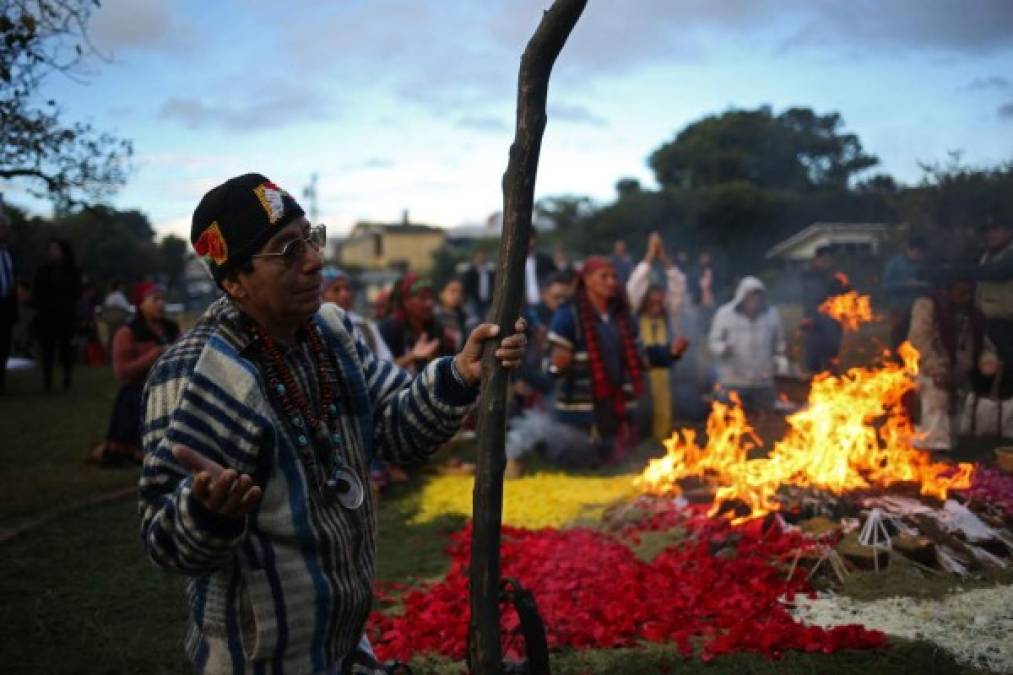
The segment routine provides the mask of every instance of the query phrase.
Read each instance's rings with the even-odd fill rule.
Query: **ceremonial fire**
[[[856,331],[861,324],[870,322],[874,319],[870,295],[861,295],[856,291],[852,290],[845,293],[830,297],[820,305],[819,311],[841,323],[843,329],[847,331]],[[841,284],[846,287],[849,283],[848,278],[842,273],[836,273],[836,277]]]
[[[790,429],[765,458],[747,458],[750,451],[761,444],[737,401],[729,405],[715,403],[707,423],[707,444],[701,448],[692,429],[676,431],[666,443],[666,456],[652,460],[636,483],[647,492],[658,494],[680,494],[679,480],[695,476],[716,488],[712,516],[728,501],[738,500],[751,510],[740,521],[765,515],[780,508],[775,496],[781,486],[813,487],[837,493],[904,482],[919,484],[921,494],[944,499],[949,490],[969,488],[973,465],[962,463],[955,467],[931,461],[929,454],[910,445],[915,431],[903,408],[902,397],[914,387],[913,376],[917,374],[918,352],[907,342],[898,349],[903,365],[886,359],[880,367],[852,369],[838,377],[824,372],[814,378],[806,407],[786,418]]]

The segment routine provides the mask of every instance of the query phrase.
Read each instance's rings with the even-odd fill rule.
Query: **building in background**
[[[768,260],[779,261],[790,269],[801,269],[814,257],[816,251],[824,247],[830,247],[836,255],[878,255],[882,246],[896,238],[896,226],[883,223],[844,223],[816,222],[769,249],[766,255]]]
[[[395,224],[361,222],[356,224],[349,235],[337,246],[337,262],[343,267],[367,270],[396,270],[402,272],[409,270],[425,272],[431,267],[433,253],[443,245],[446,238],[446,232],[441,228],[420,224],[409,223],[407,211],[402,222]]]

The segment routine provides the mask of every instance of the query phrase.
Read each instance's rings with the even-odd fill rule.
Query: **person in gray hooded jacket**
[[[775,372],[787,369],[785,334],[779,312],[768,303],[765,285],[756,277],[746,276],[740,281],[733,300],[720,307],[713,320],[708,341],[717,368],[718,382],[724,392],[736,392],[747,410],[769,410],[773,408],[776,398],[774,383]]]

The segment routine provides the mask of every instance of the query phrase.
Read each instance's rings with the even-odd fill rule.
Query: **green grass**
[[[5,673],[118,674],[187,673],[182,647],[185,614],[180,579],[158,571],[144,558],[138,533],[138,521],[135,500],[126,499],[78,512],[2,545],[0,552],[0,647]]]
[[[117,390],[117,386],[109,367],[81,367],[75,369],[71,390],[64,392],[57,387],[51,394],[43,393],[40,374],[36,371],[20,371],[9,374],[7,395],[0,397],[0,480],[0,529],[7,528],[86,497],[136,484],[137,468],[103,469],[84,463],[91,448],[105,436]]]
[[[157,570],[145,559],[139,539],[135,500],[126,498],[68,513],[0,545],[0,671],[10,675],[154,675],[189,672],[182,650],[185,617],[180,578]],[[0,400],[0,525],[6,527],[95,494],[135,485],[137,469],[104,470],[82,463],[87,451],[103,434],[116,390],[108,369],[80,368],[72,392],[42,395],[37,373],[18,373],[9,382],[10,395]],[[845,652],[830,656],[789,653],[777,662],[750,655],[725,656],[705,665],[698,660],[684,661],[670,646],[650,645],[618,650],[563,651],[553,654],[553,672],[562,675],[680,673],[971,673],[930,644],[897,642],[886,652]],[[449,566],[444,551],[448,534],[465,525],[462,517],[447,517],[420,525],[408,525],[408,517],[416,510],[422,478],[417,477],[410,483],[392,488],[384,498],[378,516],[379,579],[404,583],[441,577]],[[461,663],[421,658],[415,661],[416,673],[462,673]],[[677,539],[679,533],[660,534],[654,539],[647,537],[637,552],[646,559]],[[451,453],[467,456],[469,449],[456,447]],[[467,598],[461,598],[462,611],[466,610]]]

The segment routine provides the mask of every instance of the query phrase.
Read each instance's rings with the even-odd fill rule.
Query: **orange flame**
[[[913,376],[917,374],[918,352],[907,342],[898,349],[903,365],[888,360],[880,368],[853,368],[843,375],[820,374],[814,379],[806,408],[787,417],[789,428],[767,457],[748,459],[748,452],[760,443],[734,395],[730,405],[715,403],[707,423],[707,445],[700,447],[692,430],[677,431],[665,442],[666,456],[651,461],[635,483],[647,492],[657,494],[680,494],[679,479],[697,477],[717,487],[712,515],[717,513],[724,502],[737,499],[749,508],[749,515],[734,520],[738,522],[762,516],[780,508],[774,497],[782,485],[818,488],[840,494],[850,490],[908,482],[920,483],[921,494],[944,499],[949,490],[969,487],[973,465],[962,463],[956,467],[931,461],[929,454],[910,445],[915,432],[904,410],[901,398],[914,387]]]
[[[843,330],[856,331],[861,324],[874,320],[870,295],[860,295],[855,291],[848,291],[846,293],[828,298],[819,308],[820,312],[829,316],[842,324]]]

